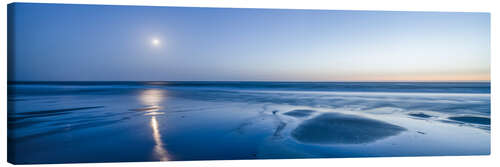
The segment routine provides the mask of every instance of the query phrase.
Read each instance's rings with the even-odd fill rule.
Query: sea
[[[80,82],[8,82],[8,161],[17,164],[79,163],[210,160],[265,159],[323,158],[424,156],[490,155],[490,106],[490,82],[261,82],[209,81],[91,82]]]

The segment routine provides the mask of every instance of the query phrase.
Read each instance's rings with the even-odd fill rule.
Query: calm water
[[[287,82],[17,82],[8,84],[8,158],[10,162],[23,164],[28,163],[107,162],[140,161],[250,159],[354,157],[459,155],[486,155],[490,153],[490,83],[423,83]]]

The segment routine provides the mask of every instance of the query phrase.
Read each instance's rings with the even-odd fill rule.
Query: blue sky
[[[370,11],[300,10],[205,8],[114,6],[38,4],[17,3],[9,5],[9,74],[9,80],[76,81],[131,81],[158,80],[171,81],[179,80],[228,81],[490,81],[490,15],[486,13],[398,12]],[[153,44],[152,40],[157,40],[158,44]]]

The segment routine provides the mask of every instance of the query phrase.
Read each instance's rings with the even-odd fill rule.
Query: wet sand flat
[[[112,83],[65,83],[61,85],[54,83],[45,85],[35,84],[9,84],[10,92],[19,92],[8,95],[10,99],[30,99],[8,101],[8,148],[9,162],[20,164],[47,163],[152,161],[211,160],[290,158],[313,158],[448,155],[489,155],[490,145],[490,93],[483,91],[489,86],[475,83],[452,85],[447,83],[439,84],[406,83],[412,87],[407,89],[399,83],[220,83],[216,82],[200,83],[181,83],[156,82]],[[455,92],[442,92],[442,86],[452,86]],[[413,92],[415,87],[421,87],[421,92]]]
[[[325,113],[314,118],[303,122],[292,132],[292,136],[301,142],[323,144],[358,144],[371,142],[391,136],[397,135],[401,132],[407,130],[399,126],[376,120],[361,117],[353,115],[348,115],[333,113]]]

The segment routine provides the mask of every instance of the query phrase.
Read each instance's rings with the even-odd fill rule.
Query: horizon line
[[[9,81],[9,80],[6,82],[305,82],[325,82],[323,83],[332,82],[373,82],[382,83],[399,82],[403,83],[404,82],[410,82],[433,83],[453,82],[458,83],[475,83],[473,82],[479,83],[477,82],[486,83],[491,83],[491,80],[447,80],[439,81],[413,80],[402,80],[386,81],[382,81],[360,80],[361,81],[353,80],[349,80],[341,81],[343,80],[331,81],[309,81],[299,80],[295,81],[265,80],[55,80],[51,81],[47,80],[44,81],[40,80],[35,80],[13,81]]]

